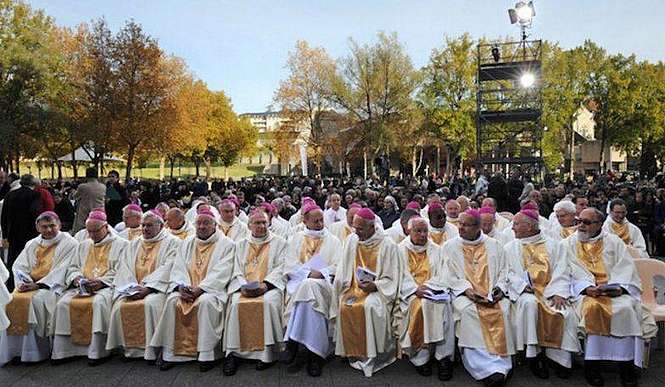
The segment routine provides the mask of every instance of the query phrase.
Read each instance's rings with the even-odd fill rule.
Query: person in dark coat
[[[18,189],[8,192],[5,197],[0,221],[3,233],[3,245],[8,248],[8,262],[7,267],[11,268],[14,262],[29,240],[37,236],[37,232],[35,223],[41,207],[41,197],[39,193],[35,191],[36,181],[32,175],[23,175],[20,179],[20,186]],[[7,282],[7,287],[10,292],[14,287],[13,273]]]
[[[122,221],[122,210],[129,202],[127,191],[123,185],[119,181],[119,173],[113,169],[107,174],[106,191],[106,199],[105,208],[107,216],[107,222],[112,226],[114,226]]]
[[[61,231],[69,231],[72,229],[75,213],[74,208],[70,200],[63,198],[63,196],[60,192],[56,191],[53,196],[55,204],[54,212],[57,214],[60,219],[61,223]]]

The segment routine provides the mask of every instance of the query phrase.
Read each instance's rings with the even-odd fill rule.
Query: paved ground
[[[243,364],[236,375],[232,377],[224,377],[220,366],[206,373],[200,373],[196,364],[187,364],[176,367],[168,371],[162,371],[141,361],[125,363],[117,357],[98,367],[88,367],[86,360],[77,360],[64,365],[52,366],[47,362],[31,366],[21,365],[8,365],[0,369],[0,387],[18,386],[22,387],[39,386],[94,386],[98,387],[113,386],[248,386],[270,387],[275,386],[297,387],[315,384],[319,387],[333,386],[338,387],[377,387],[418,385],[422,387],[433,386],[482,386],[471,379],[460,364],[456,364],[454,378],[449,382],[442,383],[434,376],[426,378],[417,375],[408,362],[402,360],[381,371],[371,378],[364,378],[360,372],[352,369],[340,359],[331,360],[324,369],[324,375],[317,379],[310,378],[304,370],[297,374],[287,374],[285,366],[276,366],[268,370],[260,372],[255,371],[252,364]],[[508,386],[521,387],[528,387],[536,385],[540,387],[565,387],[586,386],[581,369],[575,368],[572,379],[562,380],[553,375],[547,380],[536,380],[526,367],[518,367]],[[649,369],[645,370],[640,381],[640,386],[665,386],[665,351],[653,351]],[[609,372],[604,374],[607,387],[620,386],[618,374]]]

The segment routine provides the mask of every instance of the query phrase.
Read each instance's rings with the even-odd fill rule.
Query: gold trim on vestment
[[[93,296],[81,297],[75,296],[71,299],[69,307],[70,316],[71,338],[72,343],[78,345],[89,345],[92,339],[93,309]],[[84,265],[82,269],[83,278],[94,279],[104,276],[108,270],[109,252],[113,243],[106,243],[101,245],[91,245]]]
[[[128,231],[128,241],[132,241],[142,235],[142,231],[141,227],[138,227],[134,228],[129,228]]]
[[[300,249],[299,256],[299,262],[302,264],[306,262],[320,251],[324,238],[316,238],[305,235],[302,242]]]
[[[567,227],[562,227],[560,232],[560,236],[565,239],[566,238],[567,238],[573,234],[577,231],[577,226],[571,226]]]
[[[195,356],[197,353],[198,333],[198,299],[190,303],[184,302],[182,298],[179,298],[176,303],[175,313],[174,354],[180,356]],[[209,262],[216,243],[211,243],[205,244],[195,241],[194,254],[187,269],[190,279],[190,286],[193,288],[198,287],[207,274]]]
[[[595,297],[585,296],[583,300],[582,309],[582,317],[585,322],[585,326],[587,334],[593,334],[609,336],[611,332],[612,302],[611,297]],[[603,258],[603,254],[604,246],[602,238],[592,242],[577,242],[577,255],[579,260],[589,272],[593,274],[597,286],[607,284],[609,278],[605,266]]]
[[[240,295],[237,306],[240,340],[240,350],[245,352],[260,351],[265,350],[264,325],[264,296],[256,297],[247,297]],[[264,243],[260,245],[249,243],[249,250],[246,258],[245,271],[245,279],[249,282],[256,281],[260,283],[264,281],[268,273],[269,255],[269,247],[270,243]]]
[[[71,342],[76,345],[85,346],[90,344],[92,337],[93,303],[94,296],[83,297],[75,296],[70,301],[69,308],[70,316]]]
[[[129,300],[125,298],[121,300],[120,309],[121,320],[124,340],[124,348],[145,348],[147,344],[146,341],[145,318],[145,299],[135,300]]]
[[[357,267],[362,267],[376,273],[378,255],[381,244],[373,246],[358,245],[356,251],[351,284],[350,288],[345,291],[342,297],[340,311],[340,318],[344,350],[347,357],[367,357],[366,323],[365,318],[364,304],[368,294],[360,288],[357,281],[355,272]],[[355,301],[350,305],[347,304],[347,300],[352,297],[355,297]]]
[[[523,266],[527,271],[529,275],[534,293],[538,303],[538,312],[537,333],[539,345],[545,347],[560,348],[563,337],[564,329],[564,322],[563,315],[548,306],[544,297],[544,290],[551,280],[551,271],[548,252],[544,241],[540,243],[522,245],[522,250]]]
[[[135,263],[135,275],[137,284],[141,284],[144,278],[152,273],[155,269],[157,259],[157,255],[160,249],[161,244],[163,240],[153,242],[148,242],[144,241],[142,242],[137,255]]]
[[[423,300],[416,296],[412,300],[409,307],[409,320],[408,331],[412,349],[419,350],[425,345],[424,330],[424,316],[422,308]],[[412,277],[418,286],[422,285],[431,277],[431,273],[429,261],[426,250],[418,253],[407,248],[409,263],[409,270]]]
[[[12,294],[12,299],[5,307],[7,317],[10,320],[10,324],[6,331],[8,336],[22,336],[27,334],[29,328],[28,324],[29,314],[29,310],[33,296],[38,292],[36,290],[25,292],[19,292],[16,288]]]
[[[441,232],[435,231],[430,231],[429,236],[430,239],[436,244],[440,246],[445,242],[446,242],[448,238],[447,233],[446,231]]]
[[[490,306],[488,305],[475,304],[480,322],[481,329],[487,351],[492,354],[503,356],[508,355],[503,314],[500,304],[498,302]],[[464,256],[464,270],[466,279],[470,282],[475,292],[484,296],[489,294],[490,290],[489,269],[485,243],[480,243],[476,245],[468,245],[464,244],[462,248]]]
[[[55,243],[48,246],[44,246],[38,245],[35,252],[36,258],[36,262],[30,273],[30,275],[34,282],[37,282],[48,275],[52,268],[55,251],[59,243]]]
[[[627,222],[619,223],[614,222],[610,222],[612,230],[626,245],[630,246],[632,245],[632,241],[629,230],[629,225]]]

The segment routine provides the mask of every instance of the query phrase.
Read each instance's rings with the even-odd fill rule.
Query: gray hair
[[[553,211],[556,213],[558,210],[562,210],[568,213],[576,213],[576,208],[575,204],[571,201],[567,200],[563,200],[558,202],[554,205]]]
[[[412,216],[408,221],[408,228],[411,229],[416,223],[421,222],[426,223],[424,224],[428,225],[428,221],[424,218],[419,216]]]

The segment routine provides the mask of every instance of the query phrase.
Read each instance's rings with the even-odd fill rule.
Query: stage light
[[[521,86],[525,88],[529,88],[533,86],[535,83],[535,77],[533,73],[527,72],[525,74],[524,72],[520,78],[520,82]]]
[[[501,56],[500,51],[497,45],[496,45],[492,47],[491,52],[493,58],[495,62],[499,62]]]
[[[515,4],[515,8],[508,10],[511,24],[519,23],[521,25],[529,25],[535,15],[535,8],[532,1],[527,2],[520,1]]]

